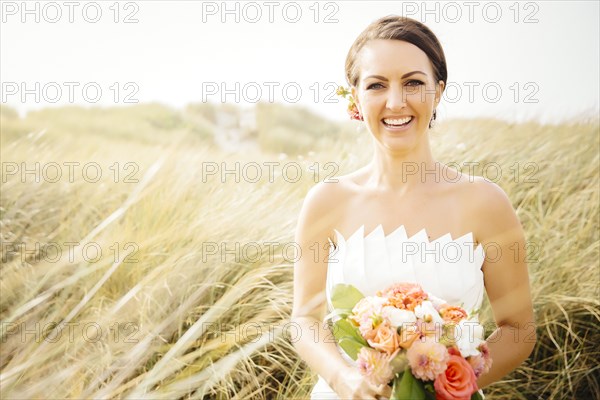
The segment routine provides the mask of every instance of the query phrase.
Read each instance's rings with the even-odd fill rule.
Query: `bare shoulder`
[[[523,233],[521,224],[511,200],[503,188],[496,183],[479,176],[469,176],[469,180],[462,192],[464,201],[469,204],[469,217],[475,222],[477,234],[481,242],[501,242],[506,241],[509,237],[513,240],[517,237],[522,237]]]
[[[322,181],[310,188],[304,199],[299,217],[297,235],[308,236],[312,239],[322,240],[333,236],[333,227],[336,225],[343,214],[343,201],[346,196],[344,195],[347,191],[345,179],[337,179],[339,180],[328,182]],[[297,236],[297,240],[302,238]]]
[[[506,193],[498,184],[483,177],[468,175],[465,179],[464,187],[465,187],[464,193],[470,195],[474,204],[482,205],[486,204],[497,207],[502,205],[506,206],[506,203],[510,203],[510,199]]]
[[[319,182],[310,188],[306,195],[305,200],[308,203],[313,206],[317,206],[326,207],[332,203],[334,203],[343,190],[343,181],[337,181],[328,182],[324,181]]]
[[[344,192],[347,190],[345,180],[338,180],[329,182],[322,181],[311,187],[305,197],[303,205],[303,211],[309,212],[313,214],[326,214],[331,212],[333,207],[340,204],[339,203],[344,197]]]
[[[510,213],[513,209],[509,196],[506,193],[499,185],[481,176],[471,175],[458,171],[445,165],[444,175],[450,184],[442,185],[448,187],[453,193],[459,197],[461,202],[467,206],[469,217],[475,219],[495,217],[500,211],[500,218],[503,214]]]
[[[490,217],[499,212],[502,214],[510,213],[514,211],[511,200],[503,188],[496,183],[480,176],[475,176],[470,183],[470,188],[473,195],[473,201],[476,206],[476,211],[482,213],[481,217]]]

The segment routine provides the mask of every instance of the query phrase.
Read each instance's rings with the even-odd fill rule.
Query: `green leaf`
[[[365,346],[367,343],[363,337],[362,337],[358,328],[354,326],[351,322],[346,319],[340,319],[333,324],[333,333],[335,337],[340,339],[345,337],[349,337],[354,339],[359,342],[363,343]]]
[[[428,381],[422,386],[424,386],[426,398],[428,400],[435,400],[435,389],[432,381]]]
[[[477,391],[473,393],[471,397],[471,400],[483,400],[483,398],[479,391]]]
[[[412,374],[408,367],[401,375],[394,379],[394,384],[392,390],[392,396],[390,400],[426,400],[427,396],[422,382],[416,379]]]
[[[354,360],[356,360],[361,348],[366,347],[362,344],[351,338],[346,337],[339,341],[339,346]]]
[[[332,303],[335,309],[352,309],[364,296],[357,288],[351,285],[345,284],[336,284],[333,288],[331,298]]]
[[[406,352],[403,351],[399,353],[390,361],[390,364],[393,371],[404,371],[409,365],[408,358],[407,360]]]
[[[367,347],[368,345],[364,338],[360,335],[360,331],[346,319],[340,319],[333,324],[333,334],[340,346],[353,360],[357,360],[357,355],[362,347]]]
[[[346,319],[340,319],[333,324],[333,334],[336,339],[340,340],[345,338],[349,338],[354,340],[364,345],[365,346],[369,346],[365,339],[361,335],[359,329]]]

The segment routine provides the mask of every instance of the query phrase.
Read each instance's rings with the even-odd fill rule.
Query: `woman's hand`
[[[332,388],[336,392],[340,399],[347,400],[359,400],[377,400],[390,399],[392,392],[391,387],[387,385],[382,385],[378,386],[371,383],[355,368],[350,366],[338,372],[337,376]]]

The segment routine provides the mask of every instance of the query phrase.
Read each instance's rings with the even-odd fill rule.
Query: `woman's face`
[[[415,147],[423,140],[435,108],[439,102],[444,86],[442,81],[436,86],[431,63],[426,54],[416,46],[405,41],[376,39],[369,41],[360,51],[357,62],[360,73],[358,87],[353,87],[352,92],[366,125],[369,130],[380,143],[391,150],[405,150]]]

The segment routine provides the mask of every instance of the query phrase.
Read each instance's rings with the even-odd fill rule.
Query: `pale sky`
[[[447,59],[449,74],[448,89],[438,110],[438,118],[473,117],[495,117],[515,121],[533,119],[548,123],[568,120],[584,112],[599,115],[599,1],[486,2],[474,1],[438,2],[408,1],[255,1],[202,2],[198,1],[86,1],[28,2],[25,11],[21,1],[1,1],[0,59],[1,101],[24,113],[28,110],[69,104],[71,90],[73,103],[88,106],[126,105],[124,98],[141,102],[155,101],[176,107],[204,101],[221,102],[222,89],[228,89],[225,100],[234,104],[237,95],[241,104],[270,100],[270,90],[275,101],[306,105],[316,112],[338,120],[347,119],[344,102],[331,95],[335,84],[345,84],[344,65],[346,54],[356,36],[373,20],[389,14],[405,15],[419,20],[429,26],[442,42]],[[22,89],[31,90],[22,100]],[[125,19],[138,21],[124,24]]]

